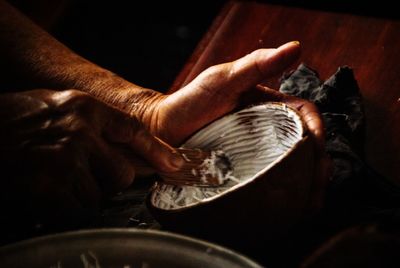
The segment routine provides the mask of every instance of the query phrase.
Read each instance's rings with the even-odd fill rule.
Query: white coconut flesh
[[[155,207],[166,210],[172,210],[190,206],[216,198],[256,178],[258,174],[266,171],[282,158],[303,138],[304,130],[302,122],[298,114],[290,108],[282,104],[272,103],[266,103],[261,105],[253,106],[221,118],[201,130],[191,137],[182,147],[187,148],[198,148],[208,150],[223,151],[231,163],[232,170],[223,185],[215,187],[174,186],[158,182],[151,194],[151,204]]]

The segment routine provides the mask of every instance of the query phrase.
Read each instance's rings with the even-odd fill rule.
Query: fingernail
[[[300,41],[296,40],[294,41],[289,42],[295,44],[297,45],[300,45]]]
[[[174,152],[172,155],[171,160],[171,164],[174,169],[178,170],[182,168],[185,162],[183,158],[178,152]]]

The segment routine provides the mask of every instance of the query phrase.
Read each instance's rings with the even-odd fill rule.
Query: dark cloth
[[[326,130],[326,152],[331,156],[334,166],[333,174],[329,181],[325,205],[319,214],[305,222],[293,231],[292,253],[300,258],[309,255],[313,249],[317,248],[328,239],[341,231],[354,226],[369,224],[377,224],[382,232],[396,233],[400,232],[400,188],[389,180],[380,175],[365,163],[363,154],[364,130],[364,115],[362,99],[358,85],[351,68],[345,66],[338,68],[337,72],[324,82],[320,80],[317,72],[304,64],[300,64],[297,69],[284,75],[281,79],[280,92],[309,100],[316,104],[322,114]]]
[[[400,203],[400,189],[394,184],[380,175],[365,163],[363,159],[364,123],[364,114],[361,94],[358,85],[351,68],[347,67],[340,67],[334,75],[324,82],[319,79],[318,73],[302,63],[296,70],[281,77],[280,92],[306,99],[316,104],[323,117],[326,130],[326,150],[333,160],[334,166],[334,171],[329,183],[326,210],[332,210],[340,214],[344,214],[356,221],[373,218],[377,216],[381,217],[390,210],[399,211]]]

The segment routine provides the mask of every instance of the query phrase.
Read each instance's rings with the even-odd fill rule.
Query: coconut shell
[[[171,210],[156,207],[151,200],[152,193],[158,186],[154,186],[146,201],[149,209],[153,216],[165,229],[194,236],[213,241],[239,249],[253,245],[259,245],[261,241],[272,241],[284,236],[303,216],[305,207],[308,200],[312,181],[314,166],[313,141],[307,136],[304,128],[301,139],[280,158],[271,165],[257,173],[254,178],[215,197],[189,206]]]

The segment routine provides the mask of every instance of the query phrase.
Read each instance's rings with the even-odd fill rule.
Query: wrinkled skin
[[[144,167],[160,171],[174,171],[182,165],[182,161],[167,143],[177,146],[193,133],[215,119],[243,105],[268,100],[284,102],[300,111],[316,144],[315,149],[320,161],[315,172],[314,186],[310,199],[310,211],[321,207],[330,163],[324,152],[324,132],[322,122],[316,107],[307,101],[283,95],[278,92],[258,85],[267,78],[281,72],[296,60],[300,51],[299,43],[292,42],[275,49],[260,49],[236,61],[210,67],[182,89],[170,95],[164,95],[151,90],[141,88],[105,71],[106,83],[73,83],[77,89],[88,93],[72,90],[63,91],[39,90],[2,95],[0,101],[4,113],[0,115],[0,121],[5,130],[1,135],[2,158],[6,171],[1,194],[6,203],[17,204],[31,214],[32,220],[49,224],[82,222],[82,218],[89,218],[97,209],[103,197],[117,192],[130,185],[136,173],[141,174]],[[121,87],[112,87],[114,78]],[[85,73],[90,73],[91,64]],[[100,89],[107,84],[107,90]]]
[[[79,218],[89,216],[96,212],[102,198],[125,188],[132,183],[138,165],[144,165],[144,159],[160,171],[176,171],[183,161],[172,149],[151,135],[138,120],[93,98],[89,95],[77,90],[58,91],[44,90],[34,90],[25,92],[0,95],[1,112],[0,117],[2,128],[0,139],[2,170],[3,184],[1,190],[2,205],[6,205],[28,219],[31,212],[31,220],[48,222],[57,221],[61,218],[71,222],[77,214]],[[132,151],[136,155],[128,155]]]

